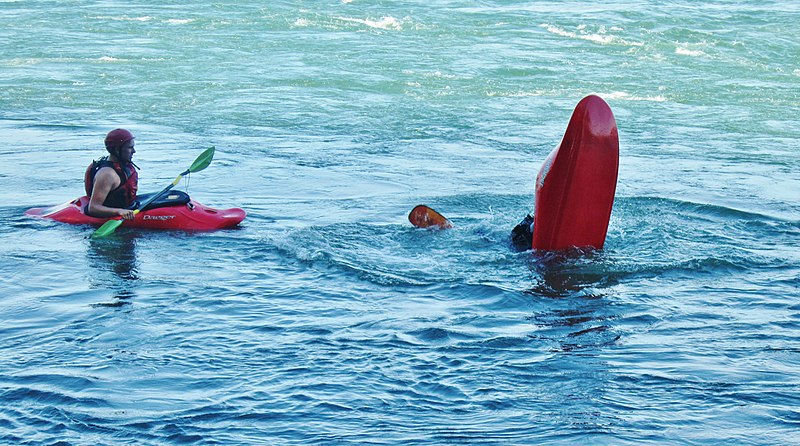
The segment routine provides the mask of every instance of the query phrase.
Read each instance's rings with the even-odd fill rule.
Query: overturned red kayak
[[[133,220],[124,222],[126,227],[131,227],[162,230],[207,231],[229,228],[236,226],[246,217],[246,212],[241,208],[217,209],[209,207],[190,199],[185,194],[172,192],[153,208],[149,208],[137,214]],[[27,210],[24,214],[32,217],[48,219],[70,224],[100,226],[109,219],[91,217],[83,213],[90,199],[85,195],[69,202],[55,206],[43,208],[34,208]]]
[[[618,132],[614,116],[608,104],[598,96],[591,95],[580,101],[574,111],[560,145],[553,150],[542,165],[536,180],[534,224],[531,248],[541,250],[560,250],[572,247],[601,249],[604,244],[614,199],[618,172],[619,147]]]

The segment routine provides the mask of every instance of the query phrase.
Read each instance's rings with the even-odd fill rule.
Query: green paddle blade
[[[216,147],[212,146],[200,154],[197,158],[192,164],[189,169],[189,173],[197,172],[202,170],[209,166],[213,158],[215,152],[215,148]]]
[[[113,219],[105,222],[105,223],[92,233],[91,238],[100,238],[105,237],[111,234],[123,223],[124,219]]]

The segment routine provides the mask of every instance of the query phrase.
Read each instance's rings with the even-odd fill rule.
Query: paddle
[[[448,219],[429,207],[424,205],[417,205],[410,213],[408,217],[409,221],[415,226],[419,228],[423,228],[436,227],[440,229],[448,229],[454,227]]]
[[[188,169],[177,176],[173,182],[161,191],[139,205],[133,213],[135,215],[154,201],[162,196],[175,186],[185,175],[203,170],[211,163],[214,155],[215,147],[212,146],[201,153]],[[92,233],[92,238],[99,238],[107,236],[113,233],[125,220],[120,217],[109,220]]]

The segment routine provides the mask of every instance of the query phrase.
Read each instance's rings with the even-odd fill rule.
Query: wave
[[[591,32],[587,31],[587,27],[583,25],[576,27],[576,31],[570,31],[561,27],[545,23],[542,23],[540,27],[555,35],[576,39],[584,40],[604,45],[616,44],[637,47],[644,46],[644,43],[636,41],[631,41],[609,34],[606,27],[600,26],[596,32]]]
[[[344,17],[336,17],[336,19],[344,22],[360,24],[375,29],[399,31],[403,29],[403,22],[391,16],[385,16],[378,20],[363,19]]]
[[[90,19],[97,20],[124,21],[135,22],[150,22],[157,21],[163,23],[180,25],[195,22],[196,20],[191,18],[165,19],[161,19],[151,16],[137,16],[133,17],[129,16],[94,16]]]
[[[696,57],[706,56],[707,55],[704,51],[698,50],[694,50],[690,49],[685,46],[678,46],[675,50],[675,54]]]
[[[749,210],[734,208],[718,204],[697,202],[673,198],[654,196],[633,196],[629,197],[617,197],[615,204],[615,210],[619,206],[626,207],[630,205],[642,209],[670,209],[678,211],[730,220],[745,220],[761,222],[770,222],[776,224],[800,229],[800,220],[794,220]]]
[[[608,100],[627,101],[636,101],[659,102],[665,102],[669,100],[666,96],[661,95],[653,96],[643,96],[633,95],[629,93],[621,91],[615,91],[607,93],[596,93],[600,96]]]

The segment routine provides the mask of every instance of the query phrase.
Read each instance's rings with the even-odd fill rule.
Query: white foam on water
[[[122,16],[94,16],[93,19],[102,20],[121,21],[144,22],[148,22],[158,20],[154,17],[150,16],[140,16],[136,17]],[[192,23],[196,19],[166,19],[161,21],[164,23],[176,25]]]
[[[545,95],[542,91],[523,91],[507,92],[491,91],[487,91],[486,94],[487,97],[537,97]]]
[[[37,58],[14,58],[16,59],[11,59],[5,62],[4,65],[9,66],[22,66],[35,65],[40,63],[44,60]]]
[[[675,48],[675,54],[694,57],[699,57],[707,55],[704,51],[690,49],[685,46],[680,45]]]
[[[456,79],[459,77],[458,76],[451,74],[446,74],[438,70],[436,70],[436,71],[424,74],[424,77],[429,78],[451,79]]]
[[[669,100],[664,96],[659,95],[653,96],[644,96],[632,95],[626,92],[618,91],[602,94],[597,95],[608,100],[640,101],[657,102],[665,102]]]
[[[544,23],[539,26],[553,34],[565,37],[588,41],[604,45],[617,44],[631,46],[644,46],[643,42],[631,41],[612,35],[607,34],[607,29],[601,25],[595,33],[587,32],[587,25],[580,25],[576,27],[579,32],[575,32],[553,25]],[[623,31],[621,27],[613,26],[610,31],[616,32]]]
[[[385,16],[378,20],[362,19],[343,17],[338,17],[338,19],[347,22],[363,24],[371,28],[389,30],[402,30],[402,23],[395,18],[390,16]]]
[[[551,33],[564,37],[574,38],[596,42],[596,43],[607,44],[612,43],[614,37],[610,36],[605,36],[597,34],[580,34],[563,29],[556,26],[545,24],[540,25]]]
[[[118,21],[131,21],[146,22],[151,21],[156,19],[150,16],[130,17],[124,16],[119,17],[94,17],[100,19]]]

